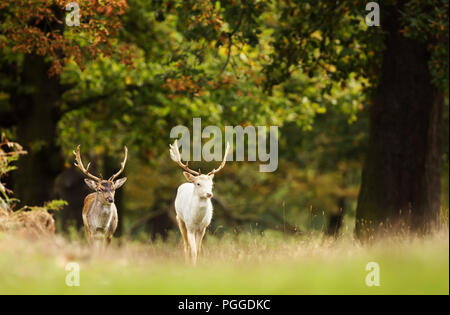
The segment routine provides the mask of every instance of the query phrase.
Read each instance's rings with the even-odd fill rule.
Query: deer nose
[[[106,199],[109,203],[113,203],[114,199],[111,197],[107,197]]]
[[[212,193],[208,193],[206,194],[207,198],[212,198],[213,196],[213,194]]]

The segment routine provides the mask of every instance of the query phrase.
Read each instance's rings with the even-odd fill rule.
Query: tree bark
[[[346,206],[345,197],[340,197],[338,200],[338,211],[334,213],[330,213],[328,219],[328,227],[326,231],[326,235],[336,238],[338,238],[340,231],[342,226],[345,209]]]
[[[369,147],[362,174],[362,180],[356,215],[356,235],[360,238],[365,238],[379,232],[403,231],[424,233],[431,230],[438,224],[440,208],[440,170],[443,117],[443,95],[432,84],[428,63],[430,58],[426,43],[404,37],[399,30],[401,25],[399,8],[385,12],[385,18],[381,25],[387,33],[379,83],[374,98],[370,114]]]
[[[21,88],[13,95],[14,113],[17,123],[17,140],[29,153],[18,160],[18,170],[14,172],[14,183],[16,196],[25,204],[32,205],[40,205],[50,199],[55,179],[62,169],[63,162],[61,156],[60,149],[56,143],[56,130],[60,115],[57,102],[61,99],[61,88],[58,77],[48,78],[48,72],[49,66],[42,56],[25,55],[21,79]]]
[[[19,84],[11,89],[11,99],[12,109],[10,118],[17,129],[17,141],[26,148],[28,154],[18,160],[18,170],[12,173],[16,196],[23,204],[34,205],[40,205],[51,198],[55,179],[62,170],[63,162],[60,149],[56,142],[57,124],[61,116],[60,107],[61,96],[65,88],[59,82],[59,76],[49,77],[48,73],[51,65],[46,59],[48,57],[32,54],[24,54],[23,64],[18,63],[10,67],[15,76],[20,78]],[[31,18],[28,25],[39,28],[43,33],[58,31],[63,35],[64,24],[45,19],[36,24],[36,20]],[[65,11],[55,3],[49,6],[59,21],[64,19]]]

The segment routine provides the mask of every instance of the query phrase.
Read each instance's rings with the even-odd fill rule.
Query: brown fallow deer
[[[86,237],[90,245],[98,249],[103,249],[110,243],[113,235],[117,227],[118,221],[117,209],[114,203],[115,190],[121,187],[127,179],[126,177],[115,180],[123,171],[126,163],[128,151],[126,145],[124,148],[125,152],[125,156],[119,171],[113,175],[108,180],[104,180],[89,173],[90,162],[85,169],[80,154],[80,145],[78,145],[77,150],[73,152],[75,156],[75,161],[74,165],[80,169],[88,178],[84,179],[87,185],[93,192],[85,197],[82,214]]]
[[[198,255],[201,249],[202,242],[205,232],[211,221],[213,212],[213,207],[211,201],[214,175],[222,169],[225,165],[230,146],[227,144],[223,160],[219,167],[206,174],[202,174],[193,170],[188,167],[188,162],[185,164],[182,163],[178,147],[177,140],[175,140],[174,144],[170,146],[170,158],[185,170],[183,173],[188,182],[183,184],[178,187],[175,203],[176,217],[183,239],[186,258],[190,255],[193,263],[196,264]]]

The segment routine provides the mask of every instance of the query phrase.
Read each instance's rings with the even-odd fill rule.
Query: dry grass
[[[425,238],[411,237],[386,238],[368,245],[363,245],[349,237],[336,241],[325,239],[319,236],[297,237],[276,234],[256,235],[252,234],[226,235],[220,239],[208,234],[203,252],[196,268],[185,262],[182,248],[177,233],[167,242],[144,242],[116,240],[105,253],[95,254],[80,241],[68,241],[60,236],[32,241],[15,237],[10,234],[0,234],[0,293],[142,293],[177,294],[266,294],[333,293],[362,293],[367,294],[394,293],[435,293],[448,294],[449,256],[448,238],[449,234],[447,228]],[[379,262],[381,270],[381,287],[369,287],[365,286],[366,264],[371,261]],[[69,287],[65,285],[65,265],[70,262],[77,262],[81,268],[81,287]]]
[[[46,238],[53,236],[55,233],[55,221],[52,215],[48,213],[45,209],[28,211],[16,211],[14,212],[5,210],[0,208],[0,232],[6,232],[11,233],[16,236],[14,237],[31,239]]]

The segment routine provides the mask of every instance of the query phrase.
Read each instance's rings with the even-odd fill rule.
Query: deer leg
[[[107,236],[105,240],[105,248],[109,246],[110,244],[112,239],[112,235],[108,236]]]
[[[182,235],[184,247],[184,251],[186,256],[189,255],[189,244],[187,235],[187,231],[186,226],[183,220],[177,216],[177,220],[180,231]]]
[[[197,250],[195,232],[189,231],[188,231],[187,236],[188,234],[188,239],[190,248],[191,256],[194,265],[195,265],[197,261]]]
[[[202,245],[202,241],[205,234],[206,228],[206,227],[200,231],[196,232],[196,239],[197,251],[197,255],[200,254],[201,249]]]
[[[95,231],[93,236],[94,250],[99,253],[103,253],[106,248],[106,244],[107,240],[106,236],[101,229],[97,229],[97,231]]]
[[[92,247],[94,242],[93,243],[93,238],[90,232],[89,233],[89,229],[85,223],[84,227],[85,233],[86,240],[87,238],[88,245]]]

